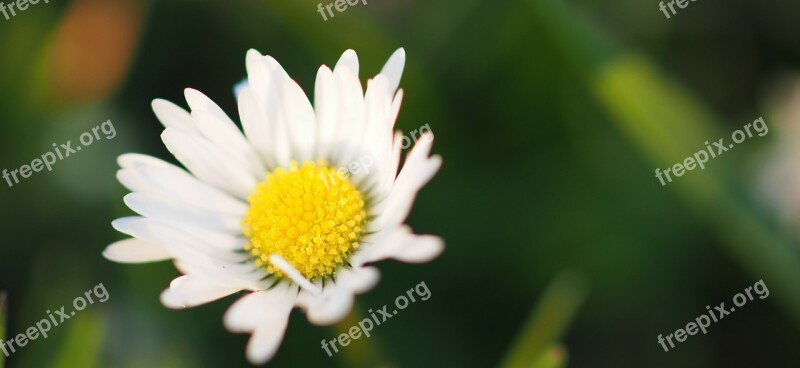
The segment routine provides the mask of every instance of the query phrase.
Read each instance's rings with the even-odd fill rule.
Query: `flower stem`
[[[583,277],[571,272],[562,272],[551,282],[540,301],[531,311],[520,333],[506,355],[500,367],[509,368],[529,368],[533,367],[550,368],[562,367],[566,359],[564,349],[557,346],[558,340],[569,325],[578,309],[585,299],[587,291]]]
[[[346,367],[364,367],[387,366],[392,366],[391,361],[387,358],[384,350],[374,334],[368,338],[363,334],[357,339],[350,339],[349,345],[345,347],[339,347],[341,359]],[[356,304],[353,308],[353,311],[343,320],[336,324],[334,329],[337,335],[344,334],[348,334],[350,329],[354,326],[358,326],[359,321],[365,318]]]
[[[101,317],[85,310],[81,315],[71,320],[68,333],[58,352],[55,356],[55,361],[51,366],[57,368],[67,368],[74,367],[93,368],[100,367],[101,352],[104,339],[104,322]]]

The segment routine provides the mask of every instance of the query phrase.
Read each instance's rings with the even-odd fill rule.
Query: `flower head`
[[[200,92],[188,88],[185,93],[190,113],[165,100],[155,100],[152,107],[165,128],[162,141],[186,170],[150,156],[135,154],[120,155],[118,180],[133,192],[123,197],[126,204],[140,216],[117,219],[111,225],[131,238],[111,244],[104,252],[105,258],[126,264],[172,260],[181,273],[161,295],[162,304],[171,308],[185,308],[204,304],[241,291],[247,292],[224,315],[224,325],[232,332],[252,333],[247,349],[248,360],[257,364],[272,359],[283,337],[293,307],[304,309],[310,322],[324,326],[338,322],[350,312],[356,295],[374,287],[379,275],[372,263],[390,258],[406,262],[427,262],[440,254],[444,245],[439,237],[414,234],[404,223],[417,193],[441,167],[441,157],[429,155],[434,137],[428,132],[419,138],[400,168],[402,134],[393,131],[403,94],[398,87],[405,61],[404,50],[396,51],[378,75],[368,81],[365,93],[358,77],[359,64],[355,51],[346,50],[333,70],[323,65],[317,73],[313,106],[299,85],[289,77],[276,60],[252,50],[247,53],[247,82],[237,88],[238,107],[243,133],[221,108]]]

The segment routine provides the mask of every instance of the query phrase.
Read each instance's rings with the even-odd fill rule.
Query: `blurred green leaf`
[[[646,58],[638,54],[623,52],[592,28],[587,20],[566,2],[551,0],[532,1],[547,26],[557,34],[565,55],[587,72],[586,78],[598,102],[608,113],[619,130],[657,167],[667,167],[684,159],[703,147],[703,143],[727,135],[718,118],[676,82],[665,76]],[[800,261],[785,242],[767,228],[742,201],[735,196],[724,170],[732,161],[716,160],[713,167],[683,177],[663,190],[675,190],[685,202],[687,208],[717,232],[723,250],[756,278],[763,279],[780,291],[776,298],[788,313],[800,324],[800,290],[794,285],[800,278]],[[654,177],[653,185],[660,185]]]
[[[700,105],[689,100],[677,90],[643,58],[635,56],[620,57],[595,79],[599,101],[604,104],[623,132],[628,135],[655,164],[664,167],[694,153],[701,142],[723,135],[712,135],[707,132],[716,130],[714,119],[707,117]],[[706,170],[682,178],[664,189],[675,189],[693,212],[716,230],[725,251],[756,278],[763,279],[780,291],[776,297],[791,316],[800,324],[800,289],[796,289],[796,281],[800,279],[800,262],[787,245],[772,232],[742,204],[724,183],[718,170]],[[693,122],[694,128],[685,122]]]

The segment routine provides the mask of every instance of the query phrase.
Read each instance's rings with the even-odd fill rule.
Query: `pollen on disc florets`
[[[242,224],[244,228],[243,232],[250,241],[244,248],[255,256],[257,264],[266,268],[268,273],[283,276],[282,272],[268,261],[272,254],[280,255],[309,280],[331,277],[337,269],[345,264],[353,251],[359,247],[359,242],[365,230],[366,218],[364,197],[345,175],[323,162],[316,163],[306,161],[300,168],[294,160],[287,171],[279,167],[257,186],[249,198],[250,207]]]

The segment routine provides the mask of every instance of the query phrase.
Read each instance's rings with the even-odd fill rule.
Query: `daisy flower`
[[[119,157],[118,180],[131,191],[123,200],[138,216],[113,220],[113,228],[132,237],[109,245],[103,254],[109,260],[130,264],[171,260],[182,274],[161,295],[161,302],[169,308],[180,309],[204,304],[244,290],[245,294],[228,309],[222,321],[231,332],[252,334],[245,352],[252,364],[264,364],[274,356],[283,338],[292,308],[303,308],[310,323],[327,326],[343,319],[352,309],[355,294],[364,293],[376,284],[380,275],[372,264],[388,258],[410,263],[426,262],[441,254],[444,244],[437,236],[414,234],[405,222],[418,191],[439,171],[442,158],[430,155],[433,137],[429,132],[418,139],[400,167],[402,133],[393,131],[404,93],[398,87],[406,59],[403,48],[394,53],[378,75],[368,81],[365,93],[358,76],[360,66],[355,51],[347,50],[332,70],[324,65],[318,70],[314,91],[314,105],[275,59],[251,49],[246,55],[247,81],[236,90],[243,133],[221,108],[203,94],[193,89],[184,90],[190,112],[162,99],[153,100],[153,110],[165,128],[161,136],[166,147],[187,170],[147,155],[126,154]]]

